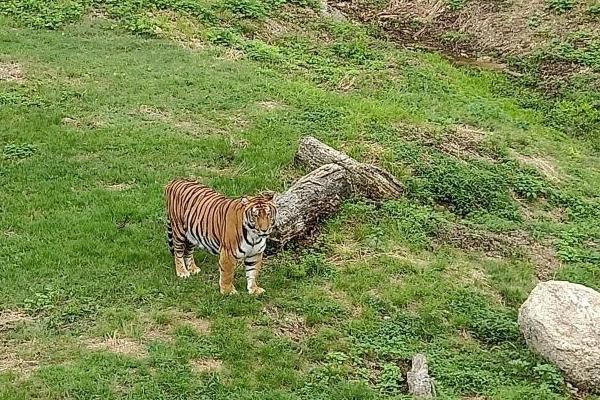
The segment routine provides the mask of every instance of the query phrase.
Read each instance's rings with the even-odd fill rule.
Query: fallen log
[[[295,158],[298,163],[314,169],[326,164],[334,163],[342,167],[348,171],[348,175],[354,191],[372,200],[379,200],[388,198],[398,198],[404,193],[404,185],[388,172],[376,166],[359,162],[345,154],[332,148],[313,137],[306,136],[301,141]]]
[[[427,361],[425,355],[421,354],[417,354],[413,357],[411,370],[407,372],[407,381],[409,389],[409,393],[418,399],[432,399],[435,395],[435,390],[433,380],[429,375]]]
[[[326,164],[306,175],[293,184],[288,190],[276,196],[275,201],[278,211],[274,230],[269,239],[270,252],[282,247],[291,240],[310,236],[322,220],[338,210],[344,200],[352,195],[351,186],[347,172],[344,168],[336,164]]]
[[[338,210],[344,200],[356,194],[375,200],[399,197],[403,191],[403,186],[395,177],[378,167],[358,162],[347,155],[332,148],[309,135],[301,140],[295,159],[299,163],[314,170],[301,178],[286,191],[275,196],[275,202],[278,212],[274,230],[270,237],[267,252],[272,253],[291,241],[311,237],[321,221]]]

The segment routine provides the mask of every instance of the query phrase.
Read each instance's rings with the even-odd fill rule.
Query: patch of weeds
[[[484,211],[518,221],[519,217],[517,207],[509,196],[508,185],[503,176],[495,171],[490,167],[475,163],[463,163],[449,157],[437,156],[430,162],[417,166],[414,176],[408,183],[409,194],[413,197],[441,204],[448,207],[451,211],[462,216],[467,216],[475,212]]]
[[[600,292],[600,269],[597,264],[585,263],[581,263],[579,264],[573,264],[567,265],[558,271],[558,279],[562,279],[570,282],[579,283],[592,288]]]
[[[526,171],[528,172],[519,171],[513,179],[512,185],[514,192],[522,198],[532,201],[549,195],[551,191],[546,181],[542,178],[534,171]]]
[[[429,239],[433,236],[443,222],[440,215],[428,207],[415,204],[405,200],[387,202],[383,205],[381,210],[385,228],[385,233],[386,237],[402,238],[403,242],[415,248],[422,248],[429,243]]]
[[[589,263],[596,264],[600,263],[600,232],[590,231],[589,227],[573,227],[573,228],[562,231],[556,244],[557,248],[557,256],[563,261],[571,263]]]
[[[249,58],[256,61],[267,62],[274,62],[278,61],[281,57],[279,50],[276,46],[269,45],[259,40],[251,40],[244,44],[244,50],[248,57]]]
[[[404,387],[404,383],[403,372],[397,364],[393,363],[384,363],[382,367],[379,378],[379,382],[377,383],[377,387],[381,393],[388,395],[392,395],[401,393]]]
[[[2,154],[3,158],[10,160],[20,160],[28,158],[34,155],[38,148],[34,145],[25,143],[23,144],[8,144],[3,147]]]
[[[226,46],[230,47],[234,47],[240,44],[243,40],[239,33],[229,28],[224,28],[217,27],[208,29],[207,36],[208,41],[214,44]]]
[[[46,287],[43,291],[34,293],[32,297],[25,299],[24,304],[24,309],[32,313],[39,313],[53,309],[63,298],[63,294],[61,291],[54,289],[50,287]]]
[[[462,9],[464,7],[467,0],[447,0],[447,3],[450,10],[454,11],[458,11]]]
[[[577,63],[588,66],[594,69],[600,69],[600,39],[595,33],[584,31],[579,31],[568,35],[566,39],[562,41],[557,41],[551,42],[545,52],[545,56],[550,58]]]
[[[48,1],[38,0],[5,0],[0,3],[0,15],[5,15],[14,17],[23,24],[36,28],[40,28],[55,29],[65,24],[79,20],[89,6],[89,1],[65,0]]]
[[[546,0],[546,4],[549,9],[556,12],[561,13],[563,13],[573,9],[575,5],[575,1],[573,0]]]
[[[124,28],[129,31],[136,34],[148,36],[154,36],[158,31],[158,27],[154,20],[145,15],[137,15],[129,18],[123,22]]]
[[[465,43],[469,41],[470,37],[471,36],[467,33],[452,31],[447,31],[442,34],[440,39],[445,43],[455,45]]]
[[[479,340],[484,343],[494,345],[506,342],[519,341],[520,336],[516,320],[516,315],[512,312],[500,308],[492,307],[488,298],[481,295],[470,290],[458,290],[452,297],[449,306],[456,314],[460,316],[457,321],[460,325],[464,324],[464,327]]]
[[[328,278],[332,276],[335,272],[327,262],[323,253],[305,250],[298,255],[293,256],[294,260],[290,259],[283,262],[286,266],[286,275],[292,278],[306,278],[319,277]]]
[[[596,4],[591,4],[587,7],[585,11],[588,16],[593,19],[596,20],[600,19],[600,3],[594,3]]]
[[[270,10],[270,5],[262,0],[226,0],[223,5],[225,9],[229,11],[237,17],[253,19],[258,19],[264,17],[268,15]]]
[[[335,43],[332,47],[333,53],[340,58],[360,64],[364,64],[374,59],[375,59],[375,53],[370,48],[369,43],[363,40],[355,39],[356,40],[344,41]]]
[[[12,91],[8,92],[0,93],[0,106],[16,106],[35,107],[44,105],[44,102],[28,94],[21,93],[17,91]]]
[[[507,261],[491,260],[485,263],[486,271],[490,277],[491,282],[494,288],[500,293],[507,304],[514,307],[518,307],[524,302],[534,285],[533,277],[534,273],[534,269],[532,265],[525,262],[514,260]]]
[[[576,91],[572,91],[557,100],[553,107],[547,112],[547,120],[548,124],[569,133],[572,137],[588,138],[594,147],[599,148],[600,132],[597,127],[600,126],[600,92],[588,91],[589,92]],[[597,64],[600,65],[600,59]]]

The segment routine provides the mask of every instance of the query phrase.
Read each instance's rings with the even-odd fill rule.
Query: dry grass
[[[519,162],[527,166],[529,166],[535,169],[546,178],[554,182],[559,182],[564,179],[564,175],[560,169],[553,160],[539,156],[527,156],[519,154],[514,151],[513,155]]]
[[[257,103],[259,107],[270,111],[273,110],[281,109],[285,107],[286,106],[281,103],[276,101],[262,101]]]
[[[314,329],[308,327],[304,318],[305,317],[289,312],[285,312],[274,306],[265,306],[262,310],[265,316],[267,316],[271,322],[274,332],[277,336],[286,337],[294,342],[298,343],[303,341],[314,333]]]
[[[450,129],[441,130],[438,126],[415,126],[402,123],[398,123],[393,126],[404,138],[432,147],[446,154],[462,160],[469,161],[476,160],[481,161],[494,162],[498,161],[498,155],[493,151],[485,146],[485,141],[490,135],[490,133],[475,127],[467,125],[458,125]]]
[[[534,240],[527,232],[519,230],[505,233],[496,233],[455,224],[446,229],[439,231],[435,245],[446,244],[468,251],[478,251],[490,257],[501,257],[526,256],[535,266],[536,276],[541,280],[549,280],[561,265],[551,244],[547,241],[541,243]]]
[[[445,44],[456,53],[469,50],[486,51],[503,54],[520,54],[533,51],[548,42],[548,37],[564,38],[570,33],[584,30],[600,34],[600,26],[585,16],[585,2],[579,2],[571,13],[562,15],[549,11],[545,0],[516,0],[512,2],[492,2],[481,0],[468,1],[458,10],[451,10],[449,2],[442,0],[390,0],[383,9],[376,10],[358,0],[338,3],[341,8],[364,20],[376,21],[388,30],[400,37],[424,43],[436,48],[445,46],[440,39],[447,32],[454,32],[464,34],[468,43]]]
[[[217,59],[232,61],[237,61],[242,60],[245,56],[244,52],[241,50],[236,49],[232,48],[226,48],[223,52],[223,54]]]
[[[144,333],[141,335],[144,341],[160,340],[165,341],[170,341],[173,331],[178,327],[184,326],[188,327],[200,335],[209,334],[211,329],[210,321],[196,317],[193,313],[183,312],[173,309],[168,309],[162,315],[162,321],[158,323],[147,317],[144,317],[145,323]]]
[[[20,325],[33,321],[31,317],[24,313],[20,311],[14,310],[4,310],[0,312],[0,332],[12,329]]]
[[[199,374],[211,372],[221,372],[223,368],[223,364],[221,360],[216,359],[212,358],[206,359],[199,359],[190,361],[191,368],[195,373]]]
[[[107,190],[116,192],[123,191],[127,190],[133,187],[133,183],[115,183],[113,184],[107,184],[103,185]]]
[[[116,336],[101,338],[93,338],[85,340],[84,343],[85,347],[93,351],[109,351],[115,353],[134,357],[141,358],[147,355],[146,348],[141,344],[129,338],[121,338]]]
[[[134,114],[140,115],[143,120],[149,122],[149,123],[158,122],[164,123],[193,136],[219,135],[223,135],[227,133],[226,131],[211,124],[209,120],[204,123],[199,123],[186,117],[177,116],[166,110],[161,109],[146,105],[142,105]]]
[[[39,360],[33,359],[25,358],[15,353],[12,347],[0,343],[0,373],[7,372],[14,372],[23,377],[27,377],[29,375],[39,367]]]
[[[7,62],[0,62],[0,81],[17,82],[23,81],[25,79],[24,74],[22,68],[19,63]]]

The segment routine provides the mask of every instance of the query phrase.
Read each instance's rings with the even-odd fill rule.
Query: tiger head
[[[242,199],[242,203],[245,207],[244,212],[244,226],[255,235],[262,237],[266,237],[271,233],[274,226],[277,212],[277,210],[273,200],[275,193],[269,192],[252,197]]]

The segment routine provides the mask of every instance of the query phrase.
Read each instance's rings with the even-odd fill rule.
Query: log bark
[[[339,165],[348,171],[348,176],[352,184],[353,190],[370,199],[375,200],[379,200],[400,197],[404,191],[403,185],[392,175],[388,172],[376,166],[358,162],[347,155],[330,147],[311,136],[307,136],[301,140],[298,151],[296,155],[296,162],[313,169],[317,168],[323,165],[333,163]]]
[[[433,380],[429,375],[427,361],[425,355],[421,354],[417,354],[413,357],[411,370],[407,374],[407,381],[409,389],[409,393],[418,399],[432,399],[435,395],[435,389],[433,384]]]
[[[338,210],[344,200],[348,198],[352,193],[347,171],[342,167],[336,164],[325,164],[300,179],[286,191],[276,196],[274,200],[277,208],[277,216],[274,229],[269,239],[269,253],[282,247],[291,240],[310,236],[321,220]]]

